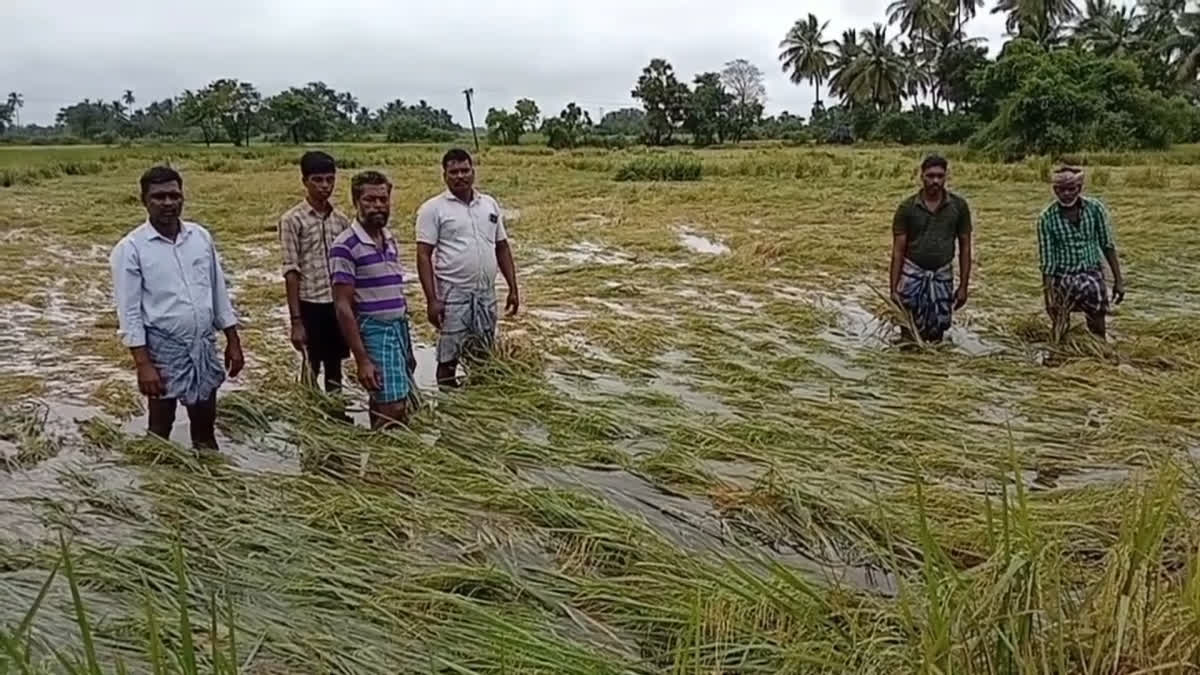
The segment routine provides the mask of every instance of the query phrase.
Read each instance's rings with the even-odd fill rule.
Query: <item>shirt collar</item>
[[[158,232],[147,219],[143,224],[144,236],[147,240],[152,240],[156,239],[173,244],[185,240],[192,232],[192,225],[186,221],[180,221],[180,231],[175,241],[170,240]]]
[[[301,203],[305,209],[305,212],[319,219],[324,219],[327,217],[319,211],[309,202],[307,198],[304,198]],[[331,217],[337,212],[337,207],[330,199],[329,203],[330,209],[328,216]]]
[[[470,202],[466,202],[460,199],[448,189],[444,191],[443,195],[445,199],[470,206],[475,205],[480,199],[480,193],[478,189],[472,188],[472,198]]]
[[[946,208],[951,200],[951,193],[947,190],[943,190],[942,199],[933,211],[929,209],[924,198],[923,190],[919,190],[914,198],[914,204],[919,208],[929,213],[935,214]]]
[[[374,240],[371,236],[365,229],[356,217],[351,226],[355,234],[361,242],[376,249]],[[395,242],[389,229],[385,226],[382,231],[385,247]]]

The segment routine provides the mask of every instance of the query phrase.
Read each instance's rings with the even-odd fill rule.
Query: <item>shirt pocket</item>
[[[209,255],[201,254],[191,260],[189,273],[191,282],[197,287],[207,289],[212,287],[212,276],[211,261]]]

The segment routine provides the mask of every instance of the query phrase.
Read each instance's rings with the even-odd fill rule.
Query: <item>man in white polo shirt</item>
[[[463,149],[452,149],[443,156],[443,177],[448,190],[422,204],[417,214],[416,229],[418,273],[427,303],[427,315],[430,322],[439,332],[437,379],[441,386],[457,386],[456,371],[460,358],[481,357],[494,346],[497,321],[495,282],[497,271],[503,274],[508,288],[506,308],[509,315],[515,314],[520,306],[515,268],[500,208],[495,199],[474,189],[475,173],[471,156]]]

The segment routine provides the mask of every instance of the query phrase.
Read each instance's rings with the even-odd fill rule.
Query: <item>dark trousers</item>
[[[190,424],[190,433],[193,446],[198,449],[218,450],[218,446],[215,436],[216,404],[216,391],[208,399],[191,406],[186,406]],[[169,441],[175,420],[178,401],[171,398],[149,398],[148,403],[149,414],[148,425],[149,433]]]
[[[318,380],[323,368],[325,373],[325,390],[332,393],[341,391],[343,378],[342,361],[349,356],[349,350],[340,331],[333,303],[314,303],[302,301],[300,305],[301,318],[308,339],[307,352],[308,361],[314,375],[314,381]]]

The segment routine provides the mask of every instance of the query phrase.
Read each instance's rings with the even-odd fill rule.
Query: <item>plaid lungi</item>
[[[1082,271],[1050,276],[1051,303],[1053,308],[1065,312],[1080,311],[1090,315],[1105,314],[1108,310],[1107,288],[1102,270],[1098,267]]]
[[[187,407],[208,400],[226,379],[224,365],[218,354],[216,333],[212,330],[188,340],[154,327],[146,327],[146,348],[155,367],[160,374],[165,391],[163,398],[177,400]]]
[[[415,395],[415,389],[408,365],[409,356],[412,352],[408,322],[406,318],[385,321],[362,316],[358,321],[364,348],[379,374],[383,384],[379,391],[371,392],[372,399],[380,403],[390,403],[409,399]]]
[[[476,356],[490,351],[494,347],[497,322],[497,302],[494,287],[470,288],[442,284],[438,289],[444,309],[443,321],[437,345],[438,363],[447,363],[459,360],[463,355]]]
[[[899,293],[902,304],[909,313],[922,340],[939,341],[951,325],[953,308],[953,272],[952,265],[948,264],[936,270],[926,270],[906,258],[903,265],[901,289]]]

